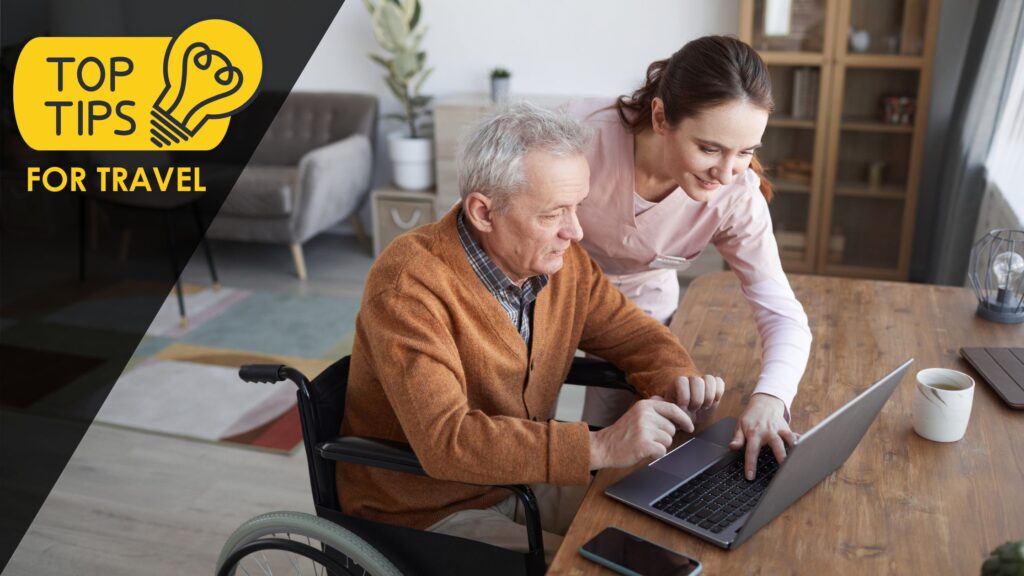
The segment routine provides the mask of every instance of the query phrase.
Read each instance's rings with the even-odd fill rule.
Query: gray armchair
[[[302,243],[349,216],[360,240],[365,236],[357,214],[369,192],[373,167],[373,147],[378,109],[376,97],[362,94],[328,93],[292,93],[287,98],[207,232],[210,238],[285,244],[290,245],[298,277],[305,280],[306,274]]]

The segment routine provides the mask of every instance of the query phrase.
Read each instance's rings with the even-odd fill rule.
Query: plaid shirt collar
[[[469,233],[464,221],[464,215],[461,208],[457,220],[457,227],[461,243],[472,267],[480,279],[492,294],[501,299],[501,294],[509,292],[530,302],[534,300],[549,280],[548,275],[533,276],[526,281],[521,288],[511,281],[506,274],[502,272],[476,241]]]

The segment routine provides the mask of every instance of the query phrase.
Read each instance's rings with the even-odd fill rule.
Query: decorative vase
[[[870,33],[866,30],[862,29],[860,30],[851,27],[849,31],[849,46],[851,51],[857,53],[866,53],[870,46]]]
[[[409,138],[402,132],[397,132],[389,135],[388,140],[389,153],[392,161],[394,182],[397,187],[407,190],[426,190],[432,188],[434,183],[433,162],[433,144],[430,138]]]
[[[494,103],[499,104],[504,104],[508,102],[510,89],[510,78],[505,77],[503,78],[491,78],[491,98]]]

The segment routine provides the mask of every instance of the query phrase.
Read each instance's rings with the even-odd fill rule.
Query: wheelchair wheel
[[[323,518],[299,512],[272,512],[255,517],[244,523],[231,535],[223,547],[217,565],[217,576],[278,575],[310,575],[327,576],[344,575],[401,576],[401,572],[387,558],[356,534]]]

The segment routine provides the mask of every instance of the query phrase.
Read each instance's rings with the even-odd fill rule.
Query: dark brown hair
[[[689,42],[667,59],[653,62],[647,69],[645,84],[631,95],[619,97],[615,105],[622,120],[635,135],[651,127],[652,101],[656,96],[662,99],[668,124],[675,128],[683,119],[695,117],[707,109],[736,100],[745,101],[771,112],[774,106],[770,76],[766,65],[753,48],[738,39],[725,36],[706,36]],[[755,154],[750,164],[761,180],[760,190],[769,202],[773,196],[773,188]]]

